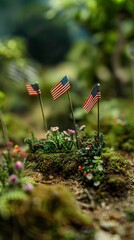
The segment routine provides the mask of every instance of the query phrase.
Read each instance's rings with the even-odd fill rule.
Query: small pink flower
[[[27,183],[24,187],[24,190],[27,192],[29,192],[33,190],[33,185],[31,183]]]
[[[64,134],[69,136],[68,132],[67,131],[63,131]]]
[[[17,170],[22,170],[24,167],[23,163],[21,161],[17,161],[14,166],[14,169]]]
[[[25,152],[20,152],[20,157],[27,157],[27,153]]]
[[[66,142],[67,141],[71,141],[71,138],[67,137],[65,137]]]
[[[86,147],[85,150],[89,150],[90,148],[91,147]]]
[[[12,141],[8,141],[7,144],[9,146],[13,146],[13,142]]]
[[[18,177],[16,175],[12,174],[9,178],[9,182],[12,184],[17,184],[19,181]]]
[[[53,131],[54,132],[59,130],[59,127],[51,127],[51,131]]]
[[[68,132],[73,135],[75,134],[75,130],[69,129],[68,128]]]

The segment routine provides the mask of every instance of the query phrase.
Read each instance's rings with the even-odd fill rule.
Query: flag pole
[[[132,58],[131,62],[131,66],[132,80],[132,102],[134,108],[134,60]]]
[[[99,138],[100,126],[100,112],[99,114],[100,110],[99,112],[100,107],[99,100],[98,98],[98,144],[99,142]]]
[[[78,139],[76,125],[74,116],[73,107],[70,94],[69,90],[68,89],[67,94],[69,102],[72,115],[73,122],[74,126],[76,139],[76,144],[78,150],[79,148]]]
[[[34,83],[36,84],[29,84],[31,83],[26,84],[26,87],[28,91],[29,95],[34,96],[38,96],[39,102],[40,105],[43,118],[43,121],[46,132],[47,130],[47,124],[43,108],[43,102],[41,96],[41,90],[40,90],[38,82]]]
[[[100,99],[98,97],[98,112],[97,116],[98,120],[97,118],[98,122],[98,142],[99,144],[99,140],[100,126]],[[97,86],[98,88],[98,92],[100,92],[100,84],[98,82]]]
[[[46,119],[43,108],[43,102],[41,97],[41,93],[39,91],[38,96],[38,97],[41,109],[43,120],[44,126],[47,133],[47,123]]]

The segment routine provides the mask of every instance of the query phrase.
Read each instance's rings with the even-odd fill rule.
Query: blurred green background
[[[25,82],[34,83],[38,81],[41,89],[45,115],[47,118],[48,129],[52,126],[59,126],[61,130],[73,128],[69,103],[66,93],[56,101],[51,98],[50,89],[65,75],[67,75],[71,84],[70,92],[74,110],[75,120],[78,125],[86,124],[88,131],[97,130],[97,105],[88,115],[82,107],[93,86],[98,82],[101,84],[101,88],[102,98],[100,104],[100,131],[106,133],[111,133],[113,128],[111,126],[115,127],[115,123],[132,123],[131,134],[133,129],[134,107],[134,0],[28,0],[0,0],[0,92],[5,94],[5,101],[0,97],[4,114],[4,119],[7,126],[10,138],[16,142],[22,142],[30,130],[34,130],[39,137],[44,137],[44,132],[41,111],[39,106],[38,97],[30,97],[25,86]],[[110,139],[114,140],[110,134]],[[2,142],[2,131],[1,138],[0,142]]]

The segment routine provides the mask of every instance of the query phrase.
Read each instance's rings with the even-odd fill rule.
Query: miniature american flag
[[[40,87],[39,89],[39,84],[38,83],[32,84],[28,83],[27,82],[26,87],[30,96],[37,96],[41,94]]]
[[[100,84],[97,84],[92,90],[90,95],[89,95],[87,99],[83,105],[83,108],[88,112],[90,112],[94,106],[101,97],[100,86]]]
[[[56,84],[51,90],[51,93],[54,100],[58,99],[58,98],[70,89],[70,84],[68,79],[67,76],[64,76],[61,81]]]

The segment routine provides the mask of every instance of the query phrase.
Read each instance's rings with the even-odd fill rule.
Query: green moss
[[[107,180],[107,182],[112,190],[114,191],[118,191],[119,189],[123,187],[123,192],[125,188],[126,190],[126,182],[124,177],[119,175],[111,175]]]
[[[36,154],[35,157],[31,158],[33,160],[30,160],[36,162],[35,166],[38,169],[44,174],[45,178],[48,178],[49,175],[61,175],[66,178],[67,177],[73,176],[77,173],[78,165],[78,160],[76,154],[73,152],[67,154],[65,153],[45,154],[40,155],[40,156],[38,155],[36,160]],[[29,163],[29,158],[28,161]]]
[[[134,222],[134,209],[128,209],[130,210],[126,210],[125,212],[128,220]]]
[[[72,160],[66,161],[68,162],[64,165],[63,169],[63,173],[64,177],[74,176],[77,172],[78,166],[77,162],[75,160],[74,162],[74,158],[72,162]]]
[[[37,185],[26,201],[21,201],[20,206],[21,207],[12,208],[16,210],[12,212],[12,215],[7,218],[3,218],[0,214],[0,239],[4,240],[13,235],[17,236],[16,239],[29,240],[35,239],[50,240],[64,240],[62,239],[71,240],[69,239],[75,240],[79,236],[83,239],[88,239],[88,240],[92,239],[93,232],[93,228],[91,219],[82,213],[77,205],[75,200],[72,194],[65,187],[60,185],[49,186],[41,185]],[[86,238],[87,236],[83,229],[87,229],[88,233],[88,238]],[[13,207],[13,201],[11,206]],[[14,205],[16,205],[16,200]]]
[[[103,163],[105,171],[105,175],[103,183],[103,186],[106,190],[114,195],[120,195],[125,194],[128,189],[130,185],[130,165],[128,161],[122,156],[118,153],[113,150],[114,149],[105,148],[103,153],[101,155],[102,160],[103,158]]]
[[[120,154],[116,152],[112,149],[108,148],[105,148],[103,153],[101,154],[101,158],[102,156],[104,166],[107,171],[113,173],[117,173],[124,174],[125,176],[127,175],[127,171],[130,169],[130,165],[128,161],[129,160],[127,160]]]
[[[122,147],[124,151],[130,152],[134,152],[134,138],[132,139],[128,139],[126,142],[122,143]]]
[[[127,159],[126,159],[120,154],[109,148],[105,148],[104,147],[103,152],[99,158],[100,158],[103,171],[103,177],[101,181],[100,185],[98,185],[96,190],[97,192],[98,197],[103,195],[104,197],[110,193],[110,195],[117,196],[121,196],[124,194],[126,194],[128,189],[129,189],[130,185],[131,174],[130,173],[131,167]],[[75,152],[71,152],[69,153],[62,153],[48,154],[36,155],[32,154],[28,159],[33,162],[35,162],[36,169],[40,170],[43,174],[45,179],[48,179],[51,174],[53,177],[60,176],[64,178],[77,178],[79,169],[79,165],[80,163],[78,157]],[[95,163],[99,160],[97,157],[96,159],[94,159]],[[92,161],[91,159],[91,163],[93,162],[93,159]],[[99,181],[98,179],[95,181]],[[102,173],[102,171],[99,172]]]
[[[113,126],[112,126],[110,131],[107,134],[106,139],[109,144],[114,147],[118,150],[119,149],[125,151],[129,153],[133,153],[134,151],[134,137],[133,139],[134,133],[134,124],[132,118],[128,120],[126,117],[126,119],[122,119],[118,118],[116,119],[117,123],[115,125],[113,120]]]

